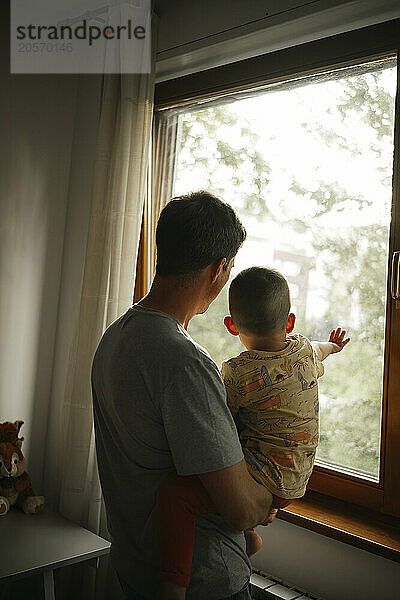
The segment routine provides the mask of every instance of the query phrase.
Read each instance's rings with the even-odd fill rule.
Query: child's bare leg
[[[262,543],[262,539],[253,529],[244,531],[246,543],[246,553],[249,557],[253,555],[261,549]]]

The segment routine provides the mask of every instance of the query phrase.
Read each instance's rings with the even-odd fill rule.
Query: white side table
[[[58,568],[88,560],[94,559],[97,566],[99,556],[109,553],[111,544],[106,540],[55,513],[47,512],[46,506],[41,513],[33,515],[23,513],[17,508],[12,508],[7,515],[0,517],[0,585],[14,580],[39,574],[43,574],[45,600],[55,600],[53,570]]]

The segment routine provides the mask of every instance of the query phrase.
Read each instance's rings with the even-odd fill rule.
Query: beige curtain
[[[135,275],[136,262],[145,191],[150,128],[152,112],[152,97],[151,78],[147,75],[105,76],[98,138],[94,185],[79,318],[77,325],[75,345],[71,356],[64,409],[64,426],[66,454],[64,458],[62,487],[60,503],[61,512],[78,523],[84,517],[83,495],[84,483],[87,479],[87,463],[93,441],[92,430],[93,422],[91,409],[90,370],[94,351],[105,328],[130,306]]]
[[[59,510],[62,515],[104,537],[108,537],[104,508],[96,463],[90,381],[91,362],[96,348],[104,329],[131,305],[139,239],[146,187],[154,89],[154,74],[137,75],[112,75],[104,77],[101,107],[96,148],[96,156],[90,218],[80,306],[69,363],[62,410],[59,447]],[[96,598],[117,597],[119,590],[110,591],[110,583],[107,579],[107,560],[102,560],[103,568],[98,570],[82,567],[79,577],[79,586],[66,568],[58,576],[57,592],[61,591],[62,597]]]

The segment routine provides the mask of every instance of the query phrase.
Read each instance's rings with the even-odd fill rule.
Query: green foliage
[[[330,183],[323,181],[319,181],[318,189],[309,191],[293,178],[289,190],[293,192],[307,200],[312,200],[314,208],[313,213],[313,218],[317,218],[331,211],[340,212],[355,207],[361,210],[364,206],[372,205],[370,201],[361,196],[351,196],[338,182]]]
[[[233,183],[243,204],[242,210],[247,214],[260,215],[265,215],[270,212],[265,199],[269,184],[270,167],[256,147],[258,135],[252,131],[248,123],[244,120],[239,121],[237,115],[230,111],[228,106],[215,106],[207,109],[185,114],[181,127],[181,151],[179,169],[182,173],[196,165],[203,165],[206,187],[215,194],[222,193],[224,189],[220,183],[228,179]],[[232,131],[240,132],[238,144],[232,145],[231,135]]]
[[[216,193],[223,194],[228,184],[236,190],[234,206],[242,217],[255,216],[274,222],[277,206],[281,212],[280,220],[287,224],[288,235],[308,235],[326,282],[324,290],[327,310],[318,322],[305,312],[301,304],[297,330],[314,339],[327,339],[331,328],[343,325],[350,328],[352,340],[343,353],[328,358],[325,365],[326,373],[320,381],[321,399],[321,435],[318,457],[324,460],[377,475],[379,459],[383,354],[386,296],[386,272],[388,229],[386,224],[363,225],[362,221],[352,228],[344,226],[340,232],[329,224],[329,217],[368,210],[372,203],[362,195],[351,193],[337,181],[320,180],[316,188],[310,189],[298,178],[292,177],[288,189],[304,207],[304,215],[292,217],[283,198],[272,210],[267,201],[271,185],[271,168],[257,148],[259,136],[250,123],[231,110],[228,104],[186,114],[182,120],[179,171],[186,172],[196,165],[204,169],[204,186]],[[390,157],[393,132],[393,97],[382,84],[380,72],[343,78],[339,97],[323,122],[310,122],[301,124],[313,136],[319,137],[326,146],[348,154],[349,158],[360,156],[366,149],[346,135],[346,129],[356,119],[369,128],[370,150],[375,153],[377,178],[384,185],[390,185],[391,175]],[[219,366],[223,360],[238,354],[243,348],[237,338],[230,336],[223,325],[223,318],[228,311],[226,287],[205,314],[192,320],[190,334],[208,350]],[[334,118],[342,127],[332,127]]]
[[[328,284],[324,291],[328,307],[325,314],[325,320],[332,328],[340,324],[346,324],[352,329],[352,341],[345,351],[346,355],[329,359],[325,375],[320,384],[321,393],[327,401],[321,412],[321,436],[318,454],[319,458],[378,475],[381,413],[381,391],[383,372],[383,350],[386,298],[386,275],[388,227],[380,224],[354,227],[341,236],[319,228],[314,223],[312,241],[316,253],[324,255],[323,268]],[[342,95],[336,108],[342,120],[346,125],[351,114],[357,113],[363,122],[373,129],[376,139],[371,148],[379,158],[393,137],[393,97],[379,85],[379,74],[375,73],[344,80]],[[340,185],[321,181],[318,190],[307,190],[294,180],[290,189],[303,198],[314,201],[318,207],[315,211],[315,219],[332,211],[340,212],[351,207],[361,210],[372,203],[361,197],[352,197]],[[319,123],[316,131],[324,141],[354,155],[359,151],[353,145],[346,148],[345,139],[340,134],[335,139],[332,130],[325,131]],[[389,167],[377,166],[377,171],[382,174],[381,181],[385,186],[390,182]],[[348,322],[351,315],[356,316],[357,323]],[[355,304],[359,310],[354,311]]]
[[[369,149],[375,153],[377,161],[383,159],[382,164],[376,164],[376,171],[381,174],[381,183],[388,186],[391,182],[392,168],[388,163],[384,154],[389,147],[388,142],[392,141],[394,128],[394,97],[382,84],[382,71],[348,77],[339,81],[342,90],[335,106],[328,110],[329,117],[341,122],[341,134],[338,130],[337,123],[335,128],[330,127],[327,122],[303,123],[302,126],[312,135],[322,140],[327,147],[335,148],[348,153],[350,157],[360,156],[364,150],[360,145],[359,141],[346,135],[346,131],[351,125],[351,121],[355,118],[369,127],[375,135],[375,139],[371,143]]]
[[[378,353],[382,353],[382,346],[384,331],[384,319],[386,303],[386,271],[388,230],[386,226],[371,225],[362,227],[353,228],[344,238],[317,235],[312,239],[316,249],[326,252],[327,257],[323,264],[329,287],[324,290],[327,299],[335,298],[335,304],[330,303],[326,316],[331,319],[335,318],[346,322],[355,298],[360,309],[357,325],[353,341],[359,340],[375,346]],[[342,273],[339,282],[337,276],[338,272]],[[342,269],[346,264],[346,271]]]
[[[356,143],[350,141],[344,136],[340,134],[335,130],[321,123],[313,123],[312,126],[308,123],[302,123],[302,127],[310,134],[322,140],[327,147],[339,149],[350,153],[353,157],[362,154],[362,151]]]
[[[344,82],[342,96],[337,105],[337,109],[341,115],[343,120],[346,120],[351,112],[357,112],[365,123],[375,130],[378,140],[382,140],[386,137],[391,137],[393,133],[394,104],[392,95],[382,87],[380,79],[380,72],[375,72],[348,78]]]
[[[378,475],[379,459],[381,403],[382,355],[374,345],[365,341],[360,343],[352,341],[346,348],[346,353],[329,357],[325,363],[325,374],[320,381],[321,412],[320,421],[320,442],[318,450],[318,458],[348,467]]]

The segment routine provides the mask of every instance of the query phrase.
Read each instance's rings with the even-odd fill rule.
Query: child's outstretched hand
[[[332,330],[330,334],[329,341],[330,342],[334,343],[337,347],[332,350],[332,353],[340,352],[350,340],[350,338],[344,339],[346,332],[345,330],[341,330],[341,328],[337,328],[336,330]]]

